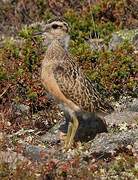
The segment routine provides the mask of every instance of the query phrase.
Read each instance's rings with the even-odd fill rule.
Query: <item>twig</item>
[[[0,98],[2,98],[2,97],[7,91],[11,85],[12,84],[8,85],[5,89],[1,95],[0,93]]]

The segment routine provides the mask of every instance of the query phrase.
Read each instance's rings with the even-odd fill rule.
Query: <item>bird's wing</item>
[[[88,111],[94,111],[105,112],[109,112],[112,108],[109,104],[102,99],[100,95],[97,91],[92,83],[87,79],[83,73],[83,72],[79,66],[75,63],[71,57],[67,54],[63,59],[62,61],[58,61],[60,62],[54,67],[53,72],[54,79],[55,79],[61,92],[62,92],[67,99],[71,100],[71,101],[82,109]]]
[[[55,75],[60,73],[55,73],[55,71],[58,66],[55,62],[54,64],[54,60],[49,62],[45,65],[47,66],[43,65],[42,68],[41,77],[43,85],[45,86],[47,90],[58,102],[63,104],[72,110],[77,110],[80,108],[67,97],[66,98],[66,93],[65,95],[62,87],[60,87],[61,82],[59,83],[60,78],[58,78],[60,77]]]

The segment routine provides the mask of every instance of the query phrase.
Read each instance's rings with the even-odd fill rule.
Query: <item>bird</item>
[[[100,94],[96,89],[94,85],[85,75],[85,74],[81,68],[77,63],[75,59],[68,51],[68,47],[70,39],[69,33],[70,29],[69,24],[63,19],[58,17],[53,19],[48,20],[44,27],[42,31],[37,34],[43,34],[45,44],[47,45],[47,49],[43,58],[41,68],[41,81],[47,92],[49,93],[50,97],[54,99],[64,113],[69,120],[67,135],[65,141],[65,149],[69,149],[73,143],[75,135],[79,125],[79,118],[82,122],[83,117],[85,117],[85,123],[87,118],[88,113],[88,119],[98,116],[98,113],[110,113],[113,111],[113,107],[105,100],[103,100]],[[92,114],[96,112],[96,115]],[[105,128],[106,130],[106,126],[104,123]]]

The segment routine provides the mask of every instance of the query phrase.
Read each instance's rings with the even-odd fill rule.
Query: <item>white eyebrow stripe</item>
[[[60,26],[64,26],[62,25],[66,26],[67,30],[69,28],[68,24],[66,22],[58,21],[54,21],[50,23],[48,23],[52,26],[54,24],[56,24]]]
[[[50,23],[51,25],[56,24],[60,26],[63,25],[63,22],[57,21],[53,21],[55,22]]]

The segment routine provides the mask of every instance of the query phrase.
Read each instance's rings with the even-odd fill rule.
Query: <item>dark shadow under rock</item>
[[[79,127],[76,134],[75,139],[75,140],[85,142],[89,141],[95,138],[96,134],[104,132],[107,132],[106,126],[104,122],[101,118],[97,116],[93,113],[83,113],[84,116],[81,115],[83,114],[79,114],[77,115],[79,120]],[[113,113],[108,115],[104,118],[109,127],[112,127],[113,123],[116,127],[117,126],[123,123],[127,123],[128,127],[135,124],[136,128],[138,124],[138,112],[130,111],[126,111],[128,110],[121,112],[113,112]],[[67,133],[68,126],[69,122],[69,118],[66,118],[66,121],[61,121],[52,128],[44,135],[41,137],[42,141],[43,141],[49,144],[55,144],[60,141],[59,136],[60,132]]]
[[[77,119],[79,120],[79,126],[76,133],[75,138],[76,141],[81,141],[86,142],[92,139],[96,136],[97,133],[107,132],[107,127],[105,121],[94,113],[90,112],[86,112],[80,111],[78,112],[76,112]],[[69,121],[69,119],[67,119],[67,121],[65,123],[60,126],[59,130],[65,133],[67,133],[67,129]]]
[[[107,132],[107,127],[105,121],[99,117],[94,113],[89,112],[76,112],[76,115],[79,121],[79,126],[76,133],[75,138],[76,141],[79,141],[86,142],[90,140],[94,139],[97,133]],[[69,122],[69,118],[67,118],[66,121],[62,122],[61,122],[53,127],[49,132],[42,136],[42,139],[43,141],[48,143],[51,142],[50,144],[56,144],[54,143],[59,142],[59,136],[60,132],[67,133]]]

